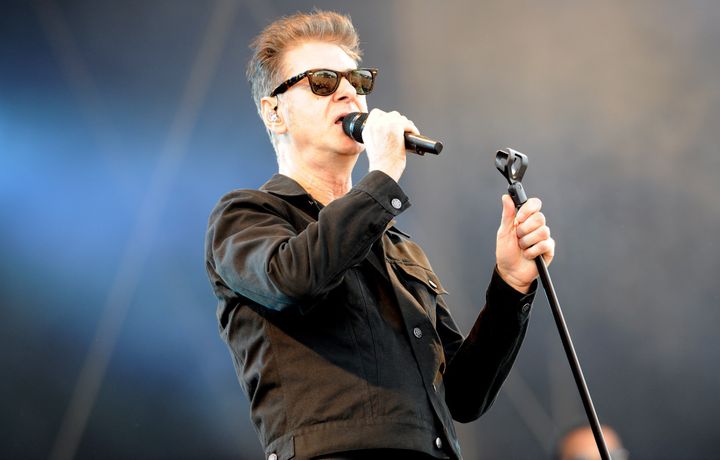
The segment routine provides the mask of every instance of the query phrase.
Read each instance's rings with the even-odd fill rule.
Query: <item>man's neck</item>
[[[326,161],[307,161],[302,155],[278,155],[279,173],[289,177],[297,182],[316,200],[325,205],[345,195],[352,187],[352,171],[358,156],[340,156],[334,155]],[[318,158],[316,155],[310,158]]]

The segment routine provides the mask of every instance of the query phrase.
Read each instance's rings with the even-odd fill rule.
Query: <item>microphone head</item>
[[[351,112],[344,117],[342,123],[344,133],[356,141],[362,143],[362,132],[369,113],[357,112]]]

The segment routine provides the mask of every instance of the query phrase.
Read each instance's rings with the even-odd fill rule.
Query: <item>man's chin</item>
[[[365,149],[361,148],[359,149],[344,149],[338,150],[338,154],[342,156],[351,157],[358,157],[360,153]]]
[[[341,140],[342,144],[338,146],[338,152],[343,155],[352,156],[358,156],[364,149],[364,145],[359,143],[348,137],[344,136],[345,137]]]

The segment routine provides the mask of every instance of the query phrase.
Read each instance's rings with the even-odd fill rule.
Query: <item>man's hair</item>
[[[269,95],[274,88],[281,83],[283,57],[286,51],[306,41],[316,41],[332,43],[338,45],[355,61],[359,61],[362,53],[359,47],[359,38],[349,16],[329,11],[316,10],[311,13],[299,13],[276,20],[265,28],[253,41],[249,47],[254,51],[247,67],[247,77],[250,84],[254,101],[261,116],[261,98]]]

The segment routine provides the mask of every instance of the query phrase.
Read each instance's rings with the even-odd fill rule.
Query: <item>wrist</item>
[[[502,280],[511,287],[517,291],[523,294],[527,294],[530,290],[533,283],[531,282],[527,283],[520,280],[511,274],[507,273],[498,266],[497,271]]]
[[[378,166],[373,165],[369,167],[369,172],[375,171],[379,171],[384,173],[390,177],[398,183],[402,174],[403,170],[402,168],[397,168]]]

